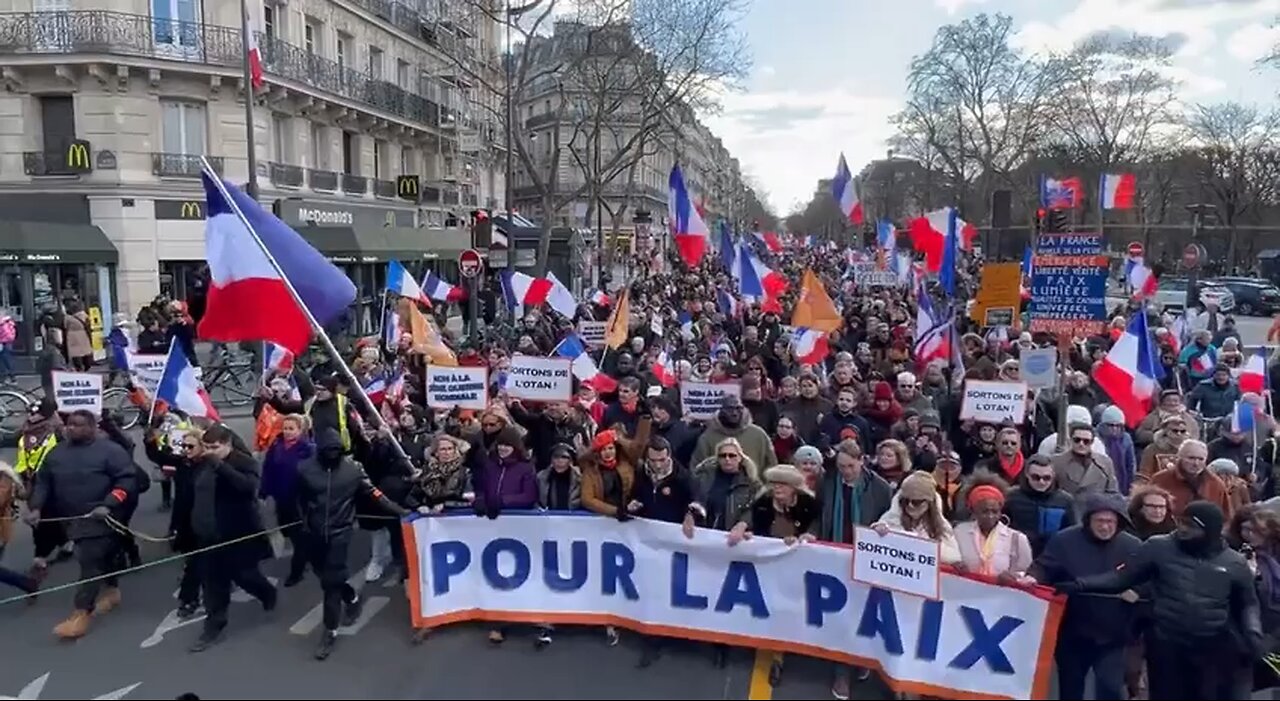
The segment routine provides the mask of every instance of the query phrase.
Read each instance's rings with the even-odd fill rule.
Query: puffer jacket
[[[336,429],[327,428],[317,436],[315,453],[299,465],[296,485],[300,512],[305,530],[313,537],[319,537],[327,541],[349,536],[355,524],[357,496],[362,495],[375,500],[389,514],[401,514],[405,510],[386,498],[370,481],[362,468],[346,456],[333,463],[321,461],[320,455],[326,447],[341,447],[342,441]]]
[[[1056,478],[1046,491],[1037,491],[1032,488],[1027,477],[1028,471],[1023,469],[1016,486],[1008,492],[1003,510],[1010,527],[1025,534],[1029,540],[1033,555],[1039,556],[1054,535],[1075,524],[1074,501],[1071,495],[1058,488]]]
[[[37,473],[28,503],[31,509],[46,514],[66,517],[84,515],[99,506],[107,506],[116,518],[122,518],[124,505],[137,491],[136,469],[130,456],[119,445],[108,439],[99,437],[85,443],[61,442],[51,450]],[[68,537],[73,540],[99,536],[108,536],[116,533],[103,519],[87,518],[68,521],[66,528]]]
[[[1234,633],[1239,621],[1233,620],[1232,601],[1243,605],[1245,636],[1260,637],[1259,607],[1252,575],[1242,555],[1222,546],[1203,557],[1191,554],[1178,543],[1175,534],[1153,536],[1144,543],[1126,567],[1079,578],[1078,583],[1086,592],[1119,593],[1147,582],[1151,583],[1154,634],[1164,640],[1193,645],[1195,640],[1217,640]]]
[[[1241,394],[1239,387],[1235,382],[1230,380],[1224,385],[1217,385],[1211,377],[1198,383],[1187,396],[1187,405],[1189,409],[1199,412],[1202,416],[1210,418],[1221,417],[1230,415],[1236,402],[1240,400]]]
[[[725,503],[718,510],[719,518],[703,523],[706,527],[721,530],[728,530],[741,521],[747,520],[754,500],[762,486],[759,469],[753,459],[744,454],[739,470],[732,483]],[[717,456],[712,456],[699,463],[693,471],[694,494],[697,503],[705,507],[708,494],[712,486],[719,468]]]

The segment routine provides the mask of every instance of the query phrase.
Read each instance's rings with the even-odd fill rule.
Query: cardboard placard
[[[452,367],[429,365],[426,369],[426,400],[429,407],[437,409],[451,409],[455,407],[462,409],[483,410],[488,407],[488,369],[483,367]]]
[[[974,301],[971,317],[982,322],[984,326],[1007,326],[1015,328],[1016,310],[1020,307],[1022,277],[1021,264],[1017,262],[1010,263],[985,263],[982,268],[980,285]]]
[[[681,382],[680,387],[680,400],[685,416],[699,420],[709,420],[717,414],[725,396],[741,396],[741,383],[721,383]]]
[[[126,357],[128,362],[131,379],[135,386],[143,390],[149,398],[154,396],[162,375],[167,358],[167,354],[141,354],[127,353]]]
[[[565,358],[551,358],[516,354],[512,357],[503,387],[509,397],[533,401],[569,401],[573,394],[572,360]]]
[[[941,575],[939,566],[940,544],[936,541],[894,530],[881,537],[873,528],[859,526],[855,530],[855,551],[852,568],[852,580],[881,588],[934,600],[940,599]]]
[[[80,410],[89,410],[97,416],[101,416],[103,405],[103,375],[95,373],[81,372],[52,371],[52,379],[55,399],[58,411],[64,413]]]
[[[981,423],[1001,424],[1008,421],[1018,424],[1025,419],[1028,386],[1022,382],[1006,382],[966,380],[960,416],[961,420],[971,420]]]

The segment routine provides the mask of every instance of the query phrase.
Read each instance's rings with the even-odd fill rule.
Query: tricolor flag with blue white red
[[[210,276],[205,312],[197,329],[201,339],[228,342],[271,340],[297,355],[305,351],[313,335],[312,319],[322,327],[338,319],[356,299],[356,288],[350,279],[286,224],[238,188],[206,169],[202,176],[206,197],[206,255]],[[306,309],[300,308],[289,288],[293,289]]]
[[[388,263],[386,279],[387,290],[400,296],[418,301],[428,307],[431,307],[431,299],[402,265],[397,261],[393,260]]]
[[[466,299],[466,293],[465,288],[453,285],[442,280],[432,272],[428,271],[422,282],[422,291],[433,300],[451,302],[459,302]]]
[[[1132,292],[1133,299],[1142,300],[1151,297],[1156,293],[1158,286],[1158,280],[1153,270],[1146,265],[1142,256],[1127,258],[1124,269],[1124,277]]]
[[[687,310],[679,313],[678,318],[679,328],[681,336],[686,340],[692,340],[694,337],[693,322],[691,314]]]
[[[1236,433],[1249,433],[1253,431],[1256,425],[1256,409],[1251,403],[1241,400],[1237,400],[1234,405],[1231,417],[1230,431]]]
[[[1260,395],[1269,389],[1265,356],[1259,351],[1251,355],[1239,371],[1237,378],[1239,388],[1242,393],[1252,392]]]
[[[166,362],[156,392],[155,400],[157,404],[163,403],[164,408],[178,410],[192,417],[201,417],[217,420],[219,415],[208,393],[203,386],[195,368],[174,339],[171,343]]]
[[[1100,181],[1099,189],[1100,207],[1105,210],[1118,209],[1133,209],[1136,204],[1137,181],[1135,174],[1102,174]]]
[[[857,186],[843,153],[840,153],[836,174],[831,183],[832,193],[842,215],[851,223],[855,225],[861,225],[864,219],[864,213],[857,190]]]
[[[829,347],[826,334],[818,330],[801,327],[797,327],[793,332],[792,339],[792,353],[798,363],[802,365],[819,365],[829,353]]]
[[[934,310],[931,299],[923,285],[918,285],[917,293],[918,301],[918,313],[913,354],[919,367],[922,368],[935,361],[941,361],[945,364],[951,360],[952,321],[950,317],[945,318]]]
[[[570,333],[557,345],[551,354],[572,360],[571,371],[576,379],[580,382],[591,386],[599,393],[606,393],[614,391],[617,387],[617,382],[607,375],[601,372],[595,362],[588,353],[585,345],[576,333]]]
[[[763,243],[767,250],[775,254],[783,252],[783,245],[776,232],[755,232],[754,236]]]
[[[674,387],[678,382],[678,376],[676,372],[675,365],[668,353],[666,351],[662,351],[653,364],[652,369],[653,374],[664,387]]]
[[[668,203],[669,219],[677,250],[688,268],[696,267],[705,253],[710,232],[704,220],[692,203],[680,168],[678,164],[673,166],[669,178],[669,199]]]
[[[1073,209],[1083,205],[1083,186],[1079,177],[1070,177],[1058,179],[1042,175],[1040,179],[1041,206],[1050,209]]]
[[[263,368],[262,375],[264,383],[271,377],[275,375],[287,375],[292,369],[294,362],[294,355],[283,347],[268,341],[263,341]]]
[[[1135,429],[1154,407],[1164,372],[1159,359],[1159,353],[1149,334],[1145,310],[1139,310],[1133,314],[1125,331],[1104,358],[1094,369],[1093,376],[1097,383],[1123,412],[1128,426]]]
[[[542,278],[534,278],[526,274],[507,269],[501,273],[500,279],[504,300],[508,309],[514,309],[518,306],[536,306],[546,302],[553,288],[553,283],[549,280]]]
[[[738,300],[730,293],[719,287],[716,291],[717,305],[720,311],[728,317],[733,318],[738,316],[740,311]]]
[[[373,404],[378,405],[382,403],[386,398],[388,386],[385,375],[381,374],[364,382],[363,390],[365,394]]]
[[[888,256],[892,255],[896,246],[897,231],[892,221],[883,218],[877,221],[877,236],[878,248]]]

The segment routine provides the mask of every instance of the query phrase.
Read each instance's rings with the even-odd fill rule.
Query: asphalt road
[[[561,630],[550,647],[535,651],[531,630],[513,630],[504,646],[489,646],[483,626],[464,624],[438,630],[421,646],[410,645],[408,605],[401,586],[363,583],[363,567],[368,558],[368,539],[361,536],[352,551],[353,584],[362,587],[366,601],[365,614],[343,634],[330,660],[318,662],[310,657],[320,633],[320,592],[315,576],[282,594],[278,608],[268,615],[248,596],[236,594],[225,641],[201,655],[186,651],[201,631],[199,621],[178,622],[174,614],[179,562],[151,566],[122,579],[123,605],[95,622],[88,636],[74,643],[58,643],[50,629],[71,612],[71,589],[44,594],[30,607],[23,602],[0,604],[0,698],[170,699],[186,691],[208,698],[333,699],[365,698],[418,699],[522,699],[526,698],[599,699],[688,698],[699,699],[829,699],[830,665],[821,661],[791,657],[779,688],[768,689],[766,662],[758,664],[753,650],[735,649],[726,669],[715,668],[708,645],[673,643],[652,669],[636,669],[639,652],[637,637],[624,632],[621,646],[609,648],[600,629]],[[159,512],[159,486],[145,493],[132,527],[153,536],[165,533],[169,514]],[[3,560],[11,568],[26,569],[32,553],[28,527],[20,524]],[[46,587],[75,581],[77,566],[69,562],[53,565]],[[875,680],[854,686],[855,698],[887,698],[887,689]],[[170,555],[165,545],[143,545],[144,560],[152,563]],[[270,578],[283,579],[288,563],[277,558],[263,568]],[[251,436],[249,419],[243,416],[228,419],[234,430]],[[18,592],[0,588],[0,599]],[[0,456],[12,461],[11,449],[0,452]]]

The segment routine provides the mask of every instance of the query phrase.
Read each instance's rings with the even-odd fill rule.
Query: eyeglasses
[[[1015,440],[1002,440],[999,444],[1006,446],[1015,446],[1019,445],[1019,441]]]
[[[199,444],[191,443],[183,443],[180,447],[184,450],[194,450],[200,447]]]
[[[1028,474],[1028,480],[1034,482],[1050,482],[1054,479],[1054,475],[1050,474],[1042,475]]]
[[[1092,436],[1076,436],[1072,438],[1072,443],[1079,445],[1085,445],[1092,444],[1093,440]]]
[[[1143,503],[1142,508],[1157,510],[1167,510],[1168,508],[1167,503],[1161,502],[1159,503]]]
[[[930,500],[926,498],[903,498],[902,501],[906,506],[926,506],[929,504]]]
[[[722,459],[736,459],[742,457],[736,453],[721,453],[717,456]]]

